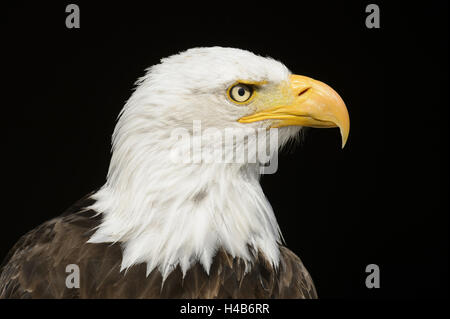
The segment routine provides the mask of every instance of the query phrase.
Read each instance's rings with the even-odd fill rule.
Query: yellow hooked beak
[[[304,76],[296,75],[290,75],[290,86],[294,95],[293,102],[289,105],[282,105],[258,111],[251,115],[240,118],[238,122],[245,123],[250,123],[268,119],[279,120],[274,123],[272,127],[295,126],[303,126],[321,128],[326,128],[339,127],[342,139],[342,146],[343,148],[349,135],[350,123],[348,112],[344,102],[338,94],[329,86],[319,81]]]

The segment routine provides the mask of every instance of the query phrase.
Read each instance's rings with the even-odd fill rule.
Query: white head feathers
[[[250,125],[237,122],[239,118],[250,113],[251,109],[231,103],[226,96],[227,88],[239,80],[272,83],[276,85],[288,80],[290,73],[284,65],[274,60],[257,56],[249,52],[237,49],[213,47],[191,49],[182,53],[163,59],[160,64],[149,68],[147,74],[137,82],[138,86],[122,111],[113,135],[113,152],[106,184],[93,197],[97,201],[91,208],[102,214],[103,221],[89,242],[120,242],[123,247],[122,270],[138,263],[147,263],[148,274],[157,267],[165,278],[179,264],[184,274],[194,262],[200,262],[208,272],[217,249],[221,247],[233,256],[244,258],[250,268],[253,257],[249,247],[264,254],[274,266],[278,266],[280,234],[274,214],[259,184],[259,163],[246,162],[242,163],[178,163],[170,160],[171,152],[177,148],[182,154],[187,148],[171,131],[182,127],[192,134],[193,121],[201,121],[201,129],[214,128],[221,130],[228,128],[241,129]],[[298,132],[300,128],[286,127],[277,134],[281,145]],[[245,144],[234,146],[245,148],[256,140],[249,135]],[[209,142],[209,146],[220,147],[221,143],[216,140]],[[250,123],[254,127],[268,125],[264,123]]]

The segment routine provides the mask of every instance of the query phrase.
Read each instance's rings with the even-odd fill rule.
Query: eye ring
[[[242,83],[236,83],[229,88],[227,92],[229,98],[235,103],[239,104],[243,104],[247,103],[251,100],[254,95],[254,88],[250,85]]]

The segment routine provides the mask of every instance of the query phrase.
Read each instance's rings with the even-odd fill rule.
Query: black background
[[[320,298],[389,298],[448,297],[448,5],[446,1],[420,3],[406,2],[395,4],[378,1],[381,11],[381,29],[365,28],[365,6],[372,2],[337,2],[307,1],[262,3],[220,2],[200,5],[169,3],[162,7],[150,2],[97,3],[77,2],[81,10],[81,29],[65,28],[66,2],[57,3],[26,3],[3,5],[1,10],[2,36],[2,90],[3,166],[2,183],[4,187],[1,213],[0,258],[4,256],[21,235],[41,223],[61,213],[76,200],[104,183],[110,156],[110,139],[118,113],[131,93],[134,81],[161,58],[192,47],[217,45],[237,47],[282,61],[294,73],[307,75],[328,83],[340,93],[347,105],[351,119],[350,137],[344,150],[340,150],[338,130],[310,129],[301,146],[280,156],[278,174],[262,177],[263,187],[274,209],[288,246],[301,257],[314,278]],[[379,265],[381,272],[381,288],[369,290],[365,286],[365,266],[372,263]]]

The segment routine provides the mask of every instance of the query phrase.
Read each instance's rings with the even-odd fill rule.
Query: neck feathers
[[[255,254],[262,253],[275,268],[279,264],[279,254],[280,232],[272,209],[259,184],[259,164],[240,164],[212,163],[175,163],[169,160],[171,150],[168,146],[177,145],[178,141],[163,133],[148,132],[137,125],[133,130],[119,121],[118,126],[124,128],[125,134],[117,130],[114,134],[113,153],[107,183],[92,197],[97,201],[90,208],[102,214],[103,221],[89,241],[93,243],[110,242],[120,242],[123,247],[122,270],[139,263],[147,263],[147,274],[156,268],[160,270],[164,279],[179,264],[184,274],[194,263],[199,262],[208,273],[214,256],[220,247],[232,256],[242,258],[250,268]]]

